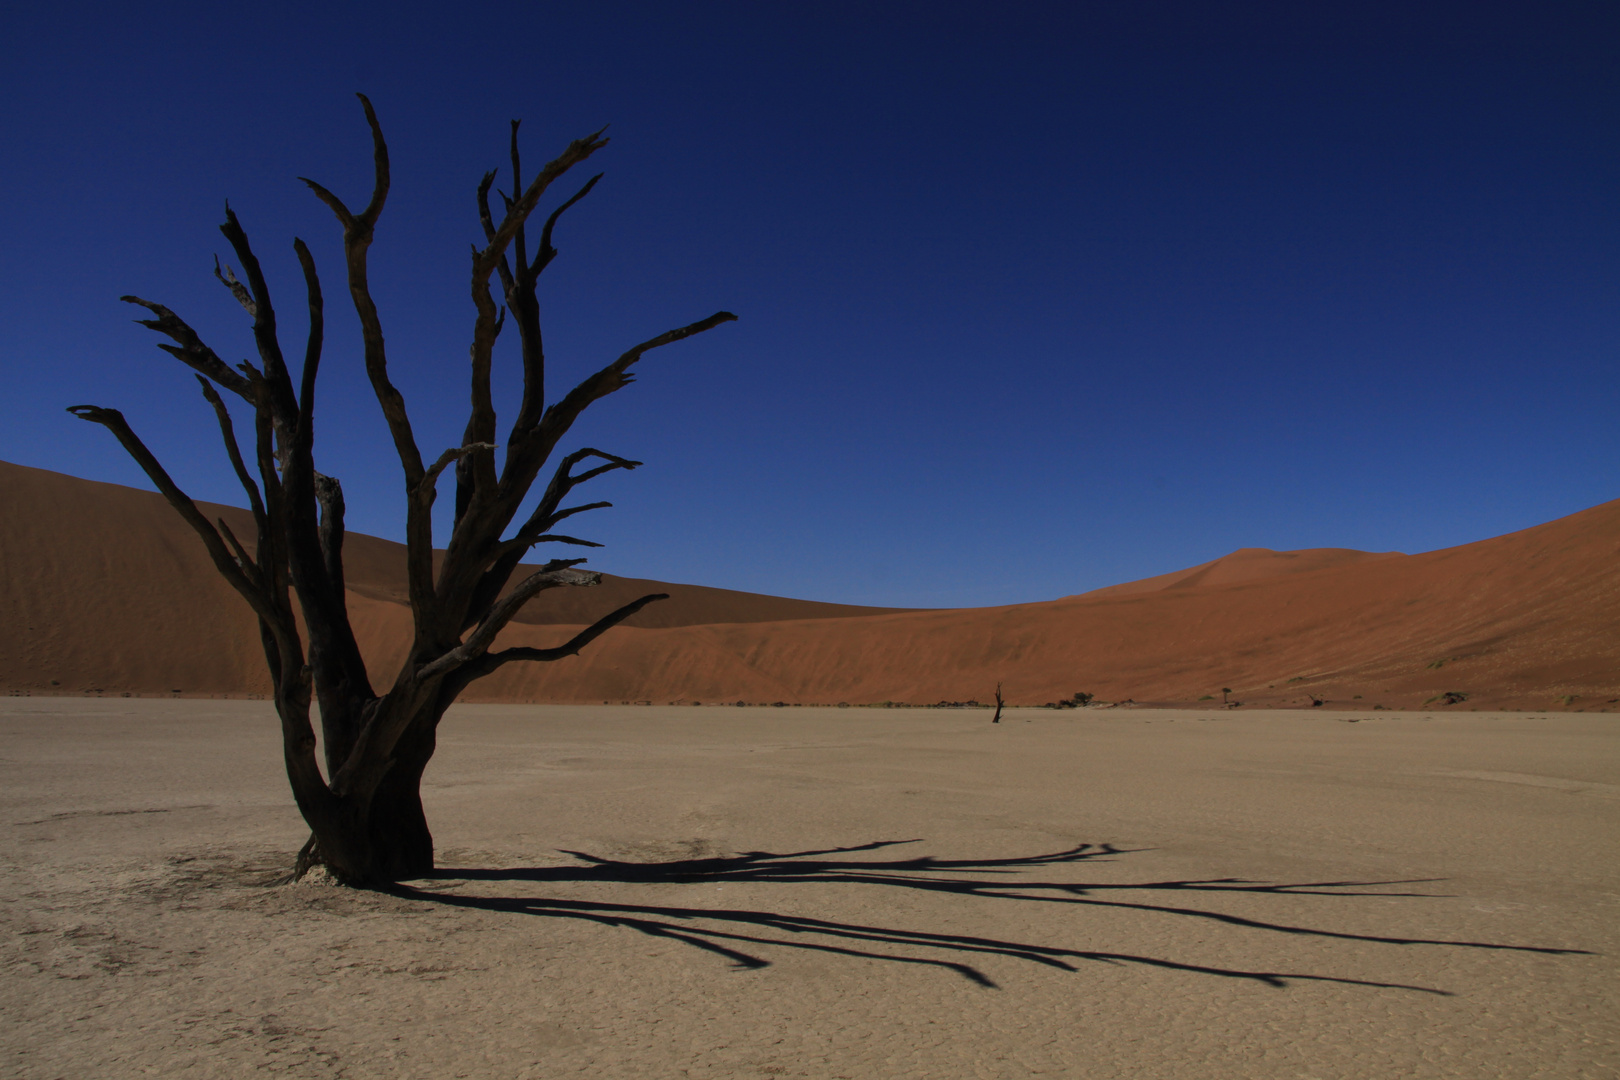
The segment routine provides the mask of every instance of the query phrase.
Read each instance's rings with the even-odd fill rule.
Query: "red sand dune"
[[[574,626],[647,590],[673,594],[592,645],[584,655],[552,664],[511,666],[475,686],[469,697],[481,700],[925,703],[990,699],[999,680],[1013,703],[1040,704],[1086,690],[1103,700],[1191,704],[1228,686],[1245,704],[1414,707],[1453,690],[1469,697],[1453,707],[1610,708],[1620,690],[1620,500],[1518,533],[1418,556],[1323,549],[1290,553],[1248,548],[1188,570],[1045,603],[982,609],[903,611],[822,604],[715,589],[609,577],[600,588],[545,593],[504,636],[510,643],[555,644]],[[251,615],[214,573],[197,540],[156,494],[0,463],[0,605],[0,685],[15,693],[247,694],[268,690]],[[381,685],[408,643],[409,615],[402,602],[400,545],[352,533],[347,548],[355,628]],[[213,507],[245,536],[245,511]]]
[[[1280,552],[1263,548],[1243,548],[1215,560],[1187,569],[1094,590],[1083,595],[1087,597],[1118,596],[1169,589],[1182,589],[1205,585],[1235,584],[1269,579],[1285,575],[1341,566],[1355,562],[1401,557],[1399,552],[1373,553],[1351,549],[1327,548]]]

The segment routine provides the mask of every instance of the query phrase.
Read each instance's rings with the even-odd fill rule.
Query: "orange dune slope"
[[[1351,549],[1327,548],[1280,552],[1263,548],[1244,548],[1212,561],[1187,569],[1094,590],[1083,595],[1087,597],[1117,596],[1170,589],[1182,589],[1205,585],[1232,584],[1262,580],[1359,562],[1399,557],[1399,552],[1373,553]]]
[[[1188,570],[1045,603],[983,609],[900,611],[816,603],[611,577],[600,588],[545,593],[505,635],[506,643],[551,644],[591,617],[648,590],[673,593],[575,658],[545,665],[512,665],[472,688],[482,700],[925,703],[990,699],[999,681],[1013,703],[1039,704],[1086,691],[1102,700],[1171,703],[1219,702],[1224,687],[1245,704],[1468,707],[1609,708],[1620,693],[1620,500],[1508,536],[1416,556],[1326,549],[1290,553],[1247,549]],[[0,463],[0,604],[0,685],[12,692],[243,694],[268,690],[252,620],[240,600],[216,578],[198,542],[156,494]],[[352,534],[347,549],[355,629],[381,683],[408,644],[410,620],[402,601],[400,546]],[[246,512],[210,506],[237,526]]]
[[[243,601],[220,579],[195,535],[158,494],[0,462],[0,611],[0,685],[10,690],[211,694],[266,693],[269,689],[254,619]],[[812,602],[719,589],[605,575],[599,588],[553,590],[525,607],[518,621],[531,626],[586,624],[634,598],[658,591],[671,595],[628,620],[631,627],[677,627],[710,622],[746,623],[872,615],[905,610]],[[352,532],[345,540],[345,569],[351,615],[377,681],[390,681],[393,671],[379,673],[377,660],[407,646],[409,629],[404,545]],[[254,523],[245,509],[200,503],[209,518],[223,517],[238,536],[251,540]]]

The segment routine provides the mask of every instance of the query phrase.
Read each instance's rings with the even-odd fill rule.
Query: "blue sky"
[[[354,91],[370,94],[389,136],[396,181],[372,251],[373,289],[425,454],[459,442],[466,404],[467,262],[478,176],[505,163],[507,120],[520,117],[529,167],[606,123],[613,143],[589,163],[608,177],[564,222],[542,292],[553,386],[572,381],[656,332],[727,308],[741,320],[644,360],[637,385],[595,406],[575,440],[648,462],[598,486],[615,504],[578,528],[609,545],[591,565],[631,575],[854,603],[955,607],[1046,599],[1195,564],[1242,546],[1425,551],[1523,528],[1620,496],[1620,6],[1594,3],[1218,3],[912,4],[525,4],[480,10],[425,4],[117,5],[66,1],[0,16],[0,126],[7,163],[0,171],[0,459],[147,487],[108,434],[61,411],[80,401],[121,407],[194,497],[240,502],[195,385],[116,297],[133,291],[181,311],[227,359],[252,350],[243,314],[209,275],[227,197],[253,237],[298,342],[295,234],[310,242],[327,284],[329,329],[316,460],[346,483],[351,529],[402,536],[400,473],[361,371],[355,317],[343,305],[338,226],[295,177],[312,176],[359,204],[368,190],[368,140]],[[505,402],[512,400],[516,341],[504,341]]]

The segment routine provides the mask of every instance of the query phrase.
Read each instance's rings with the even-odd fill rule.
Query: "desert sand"
[[[530,604],[502,641],[547,646],[567,639],[575,628],[647,591],[672,593],[574,658],[545,665],[514,664],[471,688],[471,700],[573,702],[932,703],[989,699],[1000,681],[1015,704],[1041,704],[1084,691],[1104,700],[1193,706],[1229,687],[1247,707],[1437,708],[1452,693],[1452,709],[1613,710],[1620,704],[1620,510],[1619,500],[1514,534],[1420,555],[1325,549],[1295,552],[1244,549],[1198,567],[1048,602],[979,609],[914,611],[836,605],[610,576],[600,588],[553,590]],[[157,494],[0,463],[0,608],[0,690],[27,694],[248,695],[269,690],[255,628],[246,606],[217,578],[198,541]],[[350,609],[375,681],[386,686],[407,646],[411,618],[404,603],[402,547],[352,533],[346,547]],[[208,506],[247,536],[246,511]]]
[[[12,1077],[639,1077],[1598,1078],[1620,1071],[1619,746],[1612,716],[1490,712],[1015,710],[997,727],[983,710],[461,705],[447,717],[424,791],[444,870],[391,896],[312,884],[272,885],[305,836],[280,771],[277,723],[263,702],[3,697],[4,981],[0,983],[0,1074]]]

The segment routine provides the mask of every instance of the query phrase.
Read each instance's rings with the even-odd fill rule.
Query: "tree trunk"
[[[394,762],[373,796],[367,823],[371,860],[376,876],[389,883],[428,876],[434,871],[434,846],[420,797],[421,779],[436,747],[436,728],[442,710],[434,710],[434,715],[424,716],[414,724],[395,750]]]
[[[381,889],[400,881],[430,876],[434,869],[434,847],[420,795],[421,780],[436,747],[436,728],[444,710],[435,703],[424,707],[395,748],[390,767],[369,798],[354,793],[343,797],[336,814],[317,816],[313,836],[298,857],[293,874],[295,880],[316,865],[323,865],[344,884]]]

